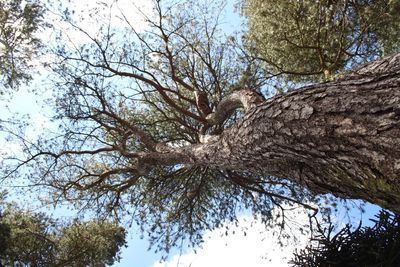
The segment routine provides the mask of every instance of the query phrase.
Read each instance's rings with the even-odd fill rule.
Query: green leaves
[[[248,19],[249,31],[245,38],[245,44],[253,54],[253,56],[263,61],[266,71],[274,75],[283,74],[286,80],[299,81],[308,81],[329,80],[335,74],[344,69],[350,69],[353,65],[379,57],[384,54],[389,54],[399,50],[400,45],[398,33],[400,29],[400,22],[398,18],[400,1],[381,0],[377,1],[348,1],[344,0],[336,1],[325,0],[319,1],[275,1],[245,0],[242,11]]]
[[[317,223],[317,232],[313,237],[313,243],[304,249],[295,252],[294,259],[292,260],[293,266],[390,266],[398,266],[400,262],[399,254],[400,244],[399,238],[400,236],[400,216],[381,210],[371,221],[376,224],[371,227],[361,227],[361,223],[355,230],[348,224],[344,227],[335,233],[334,228],[330,223],[326,228]]]
[[[101,266],[105,264],[112,265],[115,260],[119,260],[118,252],[121,247],[125,245],[125,230],[121,227],[115,224],[104,221],[91,221],[85,223],[79,222],[75,222],[68,227],[64,228],[58,240],[58,260],[64,264],[63,266]],[[70,255],[76,255],[73,257]]]
[[[114,261],[119,260],[119,251],[121,247],[125,245],[125,230],[114,223],[100,220],[94,220],[86,222],[76,221],[72,223],[68,223],[53,219],[42,213],[36,213],[22,210],[13,204],[5,203],[0,199],[0,208],[1,212],[0,223],[0,263],[3,265],[12,265],[19,264],[33,266],[99,266],[112,265]]]
[[[22,83],[28,82],[31,78],[31,71],[32,59],[38,52],[42,45],[41,41],[37,36],[38,31],[47,25],[43,20],[45,9],[35,0],[28,1],[16,0],[5,0],[0,2],[0,93],[4,93],[5,89],[15,89]]]

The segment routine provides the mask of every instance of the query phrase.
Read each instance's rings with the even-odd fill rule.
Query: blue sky
[[[289,240],[284,249],[281,249],[276,242],[276,238],[272,235],[273,231],[266,231],[258,221],[254,221],[251,226],[252,218],[244,215],[239,218],[241,227],[247,228],[245,237],[241,229],[236,229],[236,234],[227,236],[223,236],[220,230],[205,233],[205,242],[202,249],[199,248],[196,255],[192,250],[183,251],[181,257],[179,249],[172,251],[168,261],[164,263],[157,263],[162,254],[155,254],[152,250],[148,251],[149,243],[145,240],[139,238],[140,234],[135,226],[130,229],[127,238],[129,247],[122,249],[122,260],[118,263],[116,263],[112,266],[121,267],[162,267],[179,266],[184,267],[191,265],[192,267],[201,266],[229,266],[233,267],[238,266],[280,266],[287,266],[285,256],[290,255],[292,250],[295,246],[300,247],[304,246],[306,238],[301,235],[298,229],[293,230],[294,236],[300,236],[298,243]],[[43,128],[49,125],[47,115],[51,112],[43,108],[42,103],[37,103],[38,97],[34,94],[27,92],[28,88],[22,88],[12,99],[8,104],[11,110],[9,111],[4,105],[0,110],[4,114],[16,111],[31,114],[31,122],[39,129]],[[226,13],[226,22],[223,29],[228,32],[240,28],[240,20],[237,14],[233,13],[233,0],[228,2]],[[369,205],[367,208],[367,213],[363,215],[364,219],[372,217],[378,210],[377,206]],[[92,1],[84,1],[73,1],[80,9],[84,9],[96,2]],[[301,210],[298,210],[293,220],[298,224],[304,222],[305,218]],[[143,7],[144,11],[148,12],[150,9],[148,4],[148,0],[139,1],[135,0],[136,4]],[[119,3],[126,12],[129,5],[126,0],[120,0]],[[360,217],[359,212],[355,210],[350,214],[356,222]],[[39,76],[32,85],[40,86],[43,81]],[[11,144],[6,144],[2,150],[10,150],[14,149]],[[59,211],[54,214],[59,217],[63,215],[63,211]],[[231,229],[235,229],[233,225],[229,225]],[[30,134],[35,135],[34,131]],[[273,253],[266,254],[268,251]],[[135,23],[139,25],[140,21]],[[244,256],[248,258],[243,260]]]
[[[247,266],[256,267],[272,266],[275,267],[282,267],[291,266],[287,263],[291,257],[295,248],[303,248],[307,243],[309,236],[300,231],[301,226],[307,228],[308,222],[307,211],[301,208],[298,208],[287,212],[287,222],[288,224],[283,233],[281,233],[279,228],[266,229],[264,224],[248,215],[243,215],[238,217],[239,226],[228,223],[220,228],[205,233],[203,246],[197,249],[196,253],[192,250],[183,251],[182,253],[178,250],[173,251],[166,262],[158,262],[159,255],[146,250],[148,243],[144,240],[134,238],[129,241],[129,247],[123,250],[121,262],[113,265],[120,267],[140,267],[144,266],[155,267],[214,267],[224,266],[237,267]],[[366,205],[366,214],[361,214],[357,209],[353,209],[348,215],[344,212],[336,214],[338,222],[346,222],[351,221],[356,227],[360,219],[363,219],[363,225],[372,225],[369,219],[378,212],[379,207],[372,205]],[[278,234],[289,234],[292,237],[288,239],[283,239],[283,247],[278,242]],[[225,227],[229,227],[230,231],[228,236],[225,235]]]

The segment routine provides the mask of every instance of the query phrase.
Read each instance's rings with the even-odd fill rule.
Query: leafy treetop
[[[400,51],[399,40],[400,22],[398,18],[400,11],[400,1],[396,0],[361,1],[345,0],[334,1],[330,0],[307,1],[275,0],[244,0],[242,12],[248,19],[248,31],[245,36],[245,45],[249,48],[250,54],[264,62],[265,70],[271,75],[283,75],[287,80],[302,81],[310,81],[330,79],[336,74],[344,69],[351,69],[355,64]]]
[[[119,251],[125,244],[125,230],[116,224],[103,220],[95,220],[83,222],[77,220],[71,223],[67,223],[50,218],[43,213],[36,213],[20,209],[15,203],[7,203],[4,198],[5,194],[3,192],[0,201],[0,266],[14,266],[20,264],[26,266],[101,266],[111,265],[119,259]]]
[[[0,2],[0,89],[2,94],[7,89],[16,89],[22,83],[28,82],[31,78],[32,59],[38,54],[42,44],[41,40],[37,37],[37,33],[49,24],[44,21],[45,8],[36,0],[25,1],[21,0],[4,0]]]

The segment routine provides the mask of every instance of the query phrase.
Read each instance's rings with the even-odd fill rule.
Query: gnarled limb
[[[206,117],[207,123],[206,128],[215,125],[222,125],[233,113],[236,109],[243,108],[245,113],[246,113],[251,109],[264,102],[263,98],[259,94],[254,91],[246,89],[244,89],[232,93],[221,100],[221,101],[217,106],[214,112],[210,114]],[[199,136],[200,142],[204,143],[218,140],[218,135],[204,135],[205,128],[203,128]]]
[[[254,91],[243,89],[244,90],[237,91],[223,98],[221,102],[217,106],[215,111],[207,116],[207,122],[211,125],[215,125],[223,123],[230,116],[231,116],[234,111],[239,108],[243,108],[246,114],[250,109],[264,102],[263,98]]]

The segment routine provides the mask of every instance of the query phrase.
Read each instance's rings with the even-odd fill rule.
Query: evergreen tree
[[[125,230],[114,223],[102,220],[94,220],[85,222],[79,221],[68,223],[58,220],[53,219],[43,213],[36,213],[20,209],[16,204],[5,202],[5,195],[3,192],[0,201],[0,209],[1,213],[0,222],[0,266],[72,266],[103,266],[110,265],[119,260],[119,251],[125,244]]]
[[[398,17],[400,10],[400,1],[394,0],[363,1],[343,0],[336,1],[328,0],[311,1],[271,0],[244,0],[242,12],[248,19],[248,31],[245,37],[245,42],[254,56],[263,61],[265,70],[272,75],[283,74],[286,79],[297,81],[321,80],[332,79],[332,76],[344,70],[353,68],[356,64],[392,54],[400,51],[399,40],[400,23]]]
[[[22,0],[2,0],[0,3],[0,93],[4,93],[5,90],[12,88],[17,88],[21,83],[25,83],[31,80],[32,66],[32,60],[38,53],[42,45],[42,43],[37,34],[41,29],[49,25],[44,20],[45,8],[41,5],[39,1],[33,0],[24,1]]]
[[[357,228],[353,230],[351,225],[347,225],[335,234],[335,227],[330,222],[325,228],[322,224],[317,224],[317,230],[312,239],[312,244],[303,249],[295,252],[294,259],[292,260],[293,266],[310,267],[338,267],[365,266],[394,267],[400,265],[400,216],[386,211],[382,210],[377,214],[375,219],[371,219],[375,224],[371,227],[362,227],[361,221]]]

